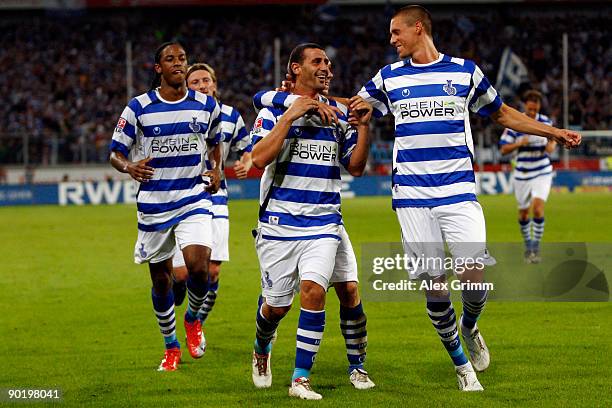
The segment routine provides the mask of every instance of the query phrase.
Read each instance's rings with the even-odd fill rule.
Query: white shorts
[[[423,260],[421,264],[415,264],[410,270],[411,278],[416,278],[420,275],[426,274],[431,277],[435,277],[445,274],[444,262],[446,258],[444,246],[445,241],[455,262],[474,260],[481,258],[489,258],[486,249],[486,227],[482,208],[477,201],[468,201],[458,203],[430,208],[413,207],[397,208],[396,211],[401,228],[404,251],[411,257],[418,258]]]
[[[310,280],[327,289],[331,283],[351,281],[358,281],[357,274],[357,264],[353,249],[345,229],[341,225],[340,232],[342,240],[331,238],[325,238],[310,240],[284,241],[263,239],[259,234],[256,238],[255,245],[260,264],[262,291],[262,296],[266,298],[266,304],[275,307],[284,307],[292,304],[295,292],[299,289],[299,283],[303,280]]]
[[[229,220],[225,218],[213,218],[211,222],[212,228],[212,234],[211,255],[210,261],[219,261],[217,262],[229,261]],[[185,262],[181,251],[177,250],[174,254],[173,259],[173,268],[185,266]],[[180,249],[179,245],[177,240],[177,249]]]
[[[146,262],[155,263],[159,263],[172,257],[176,251],[177,243],[180,250],[189,245],[199,245],[210,247],[212,242],[211,225],[211,216],[199,214],[189,217],[181,221],[177,224],[164,230],[147,232],[139,231],[134,253],[134,257],[135,263],[141,264]]]
[[[548,174],[546,175],[542,175],[530,180],[525,180],[525,181],[513,179],[513,184],[515,196],[518,203],[518,209],[526,209],[530,208],[533,199],[536,198],[546,201],[549,195],[552,183],[552,174]]]

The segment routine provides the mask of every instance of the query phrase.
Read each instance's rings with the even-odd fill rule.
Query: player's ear
[[[421,21],[416,21],[415,24],[415,30],[416,34],[421,34],[423,30],[423,26]]]
[[[156,63],[154,66],[154,69],[157,74],[161,74],[162,72],[162,70],[161,65]]]
[[[300,74],[301,72],[301,67],[299,63],[295,62],[292,62],[290,68],[291,72],[289,73],[292,75],[292,79],[295,80],[296,76]]]

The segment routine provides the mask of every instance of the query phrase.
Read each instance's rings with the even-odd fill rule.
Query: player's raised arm
[[[349,100],[350,110],[348,121],[351,125],[355,127],[357,135],[357,140],[352,142],[353,146],[350,147],[350,159],[346,163],[342,160],[346,158],[346,152],[341,159],[341,160],[348,172],[353,176],[359,177],[363,175],[369,154],[369,148],[370,144],[369,135],[369,125],[372,115],[373,107],[359,96],[354,96]],[[351,143],[348,139],[345,143]],[[346,150],[346,146],[343,146],[343,150]]]
[[[253,103],[256,110],[259,110],[265,107],[281,109],[289,108],[301,96],[285,92],[273,91],[261,91],[256,94],[253,99]],[[317,113],[325,124],[338,123],[337,115],[342,113],[335,107],[319,101],[315,101],[317,107],[311,109],[312,113]]]
[[[387,115],[390,111],[389,107],[390,103],[384,88],[381,71],[378,71],[376,75],[362,87],[362,88],[357,94],[373,107],[373,116],[378,118]]]
[[[253,140],[254,146],[252,153],[252,163],[257,169],[262,169],[275,160],[281,150],[286,137],[292,123],[296,120],[317,107],[317,101],[307,97],[299,97],[291,106],[280,118],[269,133],[264,137],[259,137]],[[258,121],[263,118],[258,116]],[[260,115],[264,112],[263,110]]]
[[[581,135],[577,132],[565,129],[559,129],[545,124],[529,117],[525,115],[513,108],[503,103],[499,110],[491,115],[491,118],[504,127],[509,128],[521,133],[537,135],[559,143],[568,149],[576,147],[581,144]]]

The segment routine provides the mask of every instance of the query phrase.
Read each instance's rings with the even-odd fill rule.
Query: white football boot
[[[355,369],[350,372],[350,381],[355,388],[361,390],[369,389],[375,387],[375,383],[370,379],[368,374],[365,370],[358,368]]]
[[[471,364],[468,362],[467,364],[457,367],[455,367],[456,371],[458,386],[461,391],[471,392],[472,391],[482,391],[484,390],[482,386],[478,380],[475,372]]]
[[[478,372],[481,372],[487,369],[490,363],[490,354],[485,342],[477,326],[471,331],[461,324],[461,333],[467,347],[474,370]]]
[[[293,381],[288,391],[289,396],[298,398],[306,400],[322,400],[322,395],[315,392],[311,387],[309,378],[305,377],[299,377]]]
[[[267,354],[259,354],[253,351],[252,364],[252,377],[253,383],[256,388],[267,388],[271,387],[272,382],[271,363],[271,351]]]

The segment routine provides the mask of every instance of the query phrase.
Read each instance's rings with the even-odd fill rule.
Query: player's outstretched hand
[[[126,170],[133,179],[141,183],[147,182],[153,177],[154,173],[154,168],[147,165],[152,159],[150,156],[137,162],[132,162],[128,164]]]
[[[247,176],[248,171],[247,168],[243,162],[239,160],[237,160],[234,165],[234,170],[237,178],[240,179],[245,179]]]
[[[210,170],[203,173],[203,177],[208,177],[210,181],[208,185],[205,189],[208,193],[214,194],[219,190],[221,181],[221,177],[220,172],[218,169],[213,169],[215,170]]]
[[[555,136],[554,140],[568,149],[574,148],[579,146],[581,142],[581,137],[580,133],[571,130],[563,129],[558,129]]]
[[[348,122],[353,126],[368,125],[371,119],[373,110],[372,106],[361,97],[356,95],[349,99],[349,115]]]

